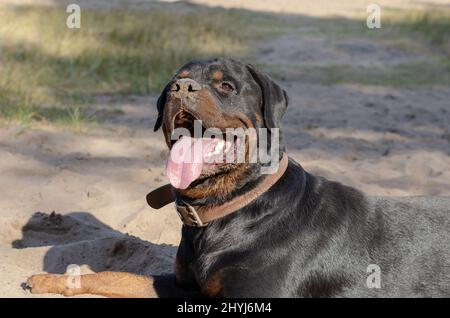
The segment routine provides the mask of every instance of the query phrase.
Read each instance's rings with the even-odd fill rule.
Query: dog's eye
[[[234,89],[233,85],[227,82],[222,82],[220,86],[221,90],[222,90],[226,92],[230,92],[234,91]]]

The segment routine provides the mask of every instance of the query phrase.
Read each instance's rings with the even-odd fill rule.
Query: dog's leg
[[[144,298],[167,297],[202,297],[198,286],[194,283],[190,284],[182,283],[184,284],[177,283],[175,275],[172,274],[148,277],[124,272],[101,272],[97,273],[77,276],[52,274],[40,274],[31,276],[27,281],[26,286],[32,293],[37,294],[48,293],[61,294],[67,296],[71,296],[83,294],[99,295],[113,298]]]
[[[145,298],[158,297],[154,287],[154,278],[148,277],[122,272],[100,272],[98,273],[82,275],[77,277],[67,275],[49,274],[32,275],[27,281],[27,287],[33,293],[37,294],[48,293],[61,294],[67,296],[71,296],[83,294],[88,294],[99,295],[108,297],[139,298]]]

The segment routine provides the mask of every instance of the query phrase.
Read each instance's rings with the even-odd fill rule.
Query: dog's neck
[[[151,192],[147,196],[147,202],[153,208],[158,209],[170,203],[175,202],[177,211],[183,223],[189,226],[199,227],[203,227],[212,221],[226,216],[246,206],[255,200],[271,188],[283,175],[287,168],[289,160],[287,154],[284,153],[279,163],[278,169],[275,173],[262,176],[257,184],[248,190],[239,195],[233,197],[229,200],[223,203],[214,205],[208,204],[191,204],[186,200],[177,195],[175,189],[170,185],[163,186]]]

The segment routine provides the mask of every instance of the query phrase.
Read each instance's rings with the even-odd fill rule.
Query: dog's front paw
[[[39,275],[34,275],[28,278],[26,283],[26,287],[31,293],[35,294],[52,293],[57,294],[61,294],[67,296],[74,295],[70,288],[67,288],[67,279],[66,275],[44,274],[37,274]]]

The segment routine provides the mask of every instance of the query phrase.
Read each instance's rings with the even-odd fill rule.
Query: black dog
[[[276,158],[282,163],[275,177],[262,174],[263,163],[234,163],[218,165],[202,170],[200,175],[191,180],[193,175],[173,177],[176,184],[190,183],[175,189],[166,187],[148,200],[160,199],[160,206],[172,201],[173,195],[184,224],[176,261],[175,277],[160,277],[142,283],[135,277],[129,279],[141,289],[154,288],[160,296],[197,295],[215,297],[336,297],[450,296],[450,198],[369,198],[357,190],[307,173],[299,164],[290,159],[286,161],[285,150],[282,143]],[[191,131],[195,119],[201,120],[204,128],[215,127],[223,131],[227,128],[277,128],[287,108],[288,100],[286,93],[266,75],[252,67],[229,59],[191,62],[183,67],[166,87],[158,101],[158,117],[154,130],[162,127],[167,144],[172,150],[174,146],[171,136],[174,129],[182,127]],[[130,296],[126,290],[114,290],[117,286],[108,286],[107,273],[99,273],[95,284],[104,283],[103,289],[91,287],[88,292],[112,296]],[[51,286],[48,276],[40,275],[30,278],[29,284],[34,292],[66,292]],[[152,292],[136,292],[132,296],[151,296]]]

